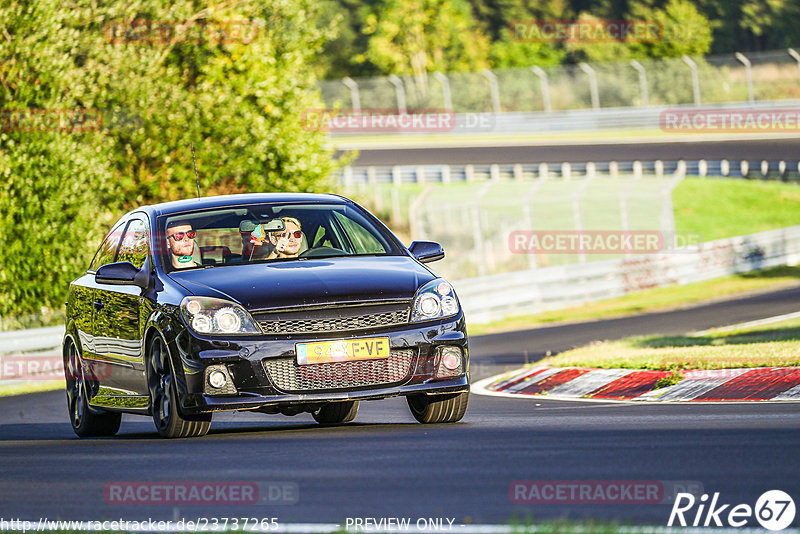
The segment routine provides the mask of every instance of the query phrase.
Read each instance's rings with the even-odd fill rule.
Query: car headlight
[[[238,304],[226,300],[208,297],[185,297],[181,303],[181,313],[186,324],[194,331],[201,334],[258,334],[260,330],[248,312]]]
[[[459,310],[459,304],[452,286],[447,282],[442,279],[436,279],[426,284],[418,290],[414,300],[411,322],[424,321],[456,315]]]

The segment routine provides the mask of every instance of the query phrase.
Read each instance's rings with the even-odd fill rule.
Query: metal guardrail
[[[558,162],[523,164],[411,165],[383,166],[346,166],[336,174],[339,182],[346,187],[365,185],[391,184],[395,185],[433,183],[475,182],[497,180],[571,179],[599,174],[611,176],[626,175],[637,177],[644,175],[662,176],[675,173],[680,166],[685,166],[685,175],[705,177],[723,177],[757,179],[774,179],[786,181],[800,181],[800,159],[794,160],[734,160],[642,161],[568,162]]]
[[[501,319],[509,315],[535,313],[577,305],[602,299],[617,297],[641,290],[691,283],[728,275],[782,265],[800,265],[800,225],[748,235],[700,243],[694,246],[665,251],[657,254],[635,256],[624,259],[592,262],[540,268],[462,280],[453,283],[469,322],[480,323]]]
[[[65,331],[65,326],[54,326],[52,327],[38,328],[32,329],[0,332],[0,354],[7,354],[27,352],[51,349],[61,345]]]

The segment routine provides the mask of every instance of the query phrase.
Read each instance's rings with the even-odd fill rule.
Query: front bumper
[[[184,329],[170,344],[171,353],[178,356],[182,373],[178,373],[178,388],[182,412],[188,415],[228,410],[252,410],[271,407],[312,406],[333,401],[385,399],[389,397],[422,394],[452,394],[469,391],[468,344],[463,313],[454,318],[426,323],[404,325],[385,329],[333,334],[255,336],[244,338],[202,338]],[[388,382],[352,385],[345,380],[340,385],[335,383],[320,387],[306,387],[291,392],[271,375],[264,361],[282,359],[281,366],[291,365],[297,369],[295,343],[389,336],[391,352],[414,351],[407,374],[393,378]],[[206,380],[206,367],[224,365],[236,390],[233,394],[212,394]],[[439,372],[439,349],[443,346],[456,346],[461,348],[463,355],[462,366],[455,372],[444,376]]]

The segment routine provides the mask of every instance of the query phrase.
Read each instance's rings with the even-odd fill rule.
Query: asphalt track
[[[742,140],[678,142],[674,141],[661,142],[649,140],[645,143],[606,143],[601,140],[583,145],[565,144],[539,144],[528,146],[486,146],[409,148],[362,149],[352,165],[365,166],[414,165],[421,164],[511,164],[516,163],[612,161],[655,160],[673,161],[681,159],[690,160],[706,159],[711,160],[797,160],[800,156],[800,138],[785,139],[752,139]]]
[[[511,518],[602,518],[665,526],[671,508],[665,504],[513,504],[508,496],[511,483],[518,480],[695,481],[708,493],[720,492],[720,502],[753,504],[763,491],[779,488],[800,499],[800,404],[669,404],[641,405],[497,398],[474,395],[465,419],[460,424],[423,426],[413,422],[402,398],[363,404],[356,422],[342,427],[320,428],[306,415],[290,418],[242,413],[218,415],[207,438],[169,442],[158,438],[149,419],[125,416],[119,436],[109,439],[78,440],[70,430],[62,391],[0,399],[0,518],[125,519],[133,520],[208,517],[276,517],[281,522],[343,522],[348,517],[445,517],[460,522],[504,524]],[[471,349],[475,379],[523,362],[525,355],[534,360],[548,350],[556,351],[597,339],[607,339],[645,332],[682,332],[797,311],[800,287],[773,293],[677,311],[472,338]],[[103,498],[108,483],[136,481],[276,481],[297,483],[299,500],[294,504],[178,506],[156,504],[110,505]]]

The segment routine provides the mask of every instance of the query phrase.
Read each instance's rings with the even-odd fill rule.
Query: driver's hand
[[[277,243],[276,248],[278,252],[285,252],[288,245],[288,239],[286,238],[280,238]]]

